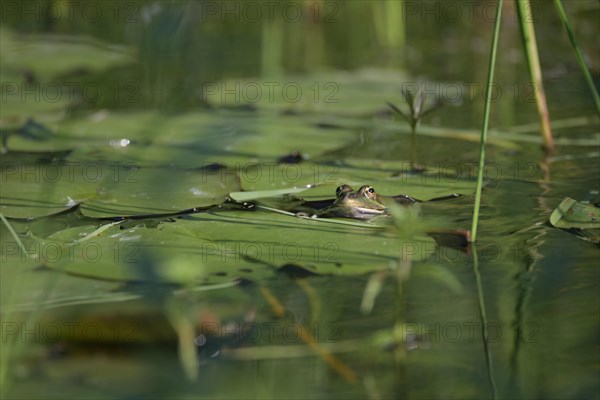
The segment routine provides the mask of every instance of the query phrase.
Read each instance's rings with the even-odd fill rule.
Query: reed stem
[[[517,9],[522,36],[523,44],[530,74],[534,90],[533,90],[537,105],[541,128],[541,133],[544,140],[544,146],[547,152],[553,153],[555,148],[550,122],[549,113],[543,83],[538,51],[535,36],[532,13],[531,12],[532,8],[529,0],[517,0]]]
[[[596,88],[589,70],[586,64],[582,53],[575,39],[574,34],[571,28],[565,11],[562,4],[561,0],[555,0],[555,4],[562,22],[574,51],[575,51],[576,57],[581,68],[589,88],[593,96],[597,112],[600,116],[600,97]]]
[[[485,145],[487,140],[487,136],[489,121],[490,108],[494,75],[500,25],[503,0],[498,0],[497,13],[496,13],[492,45],[488,67],[488,77],[487,81],[485,102],[484,109],[483,123],[480,142],[480,156],[477,180],[476,194],[472,224],[471,235],[471,242],[475,242],[476,238],[480,204],[483,181],[483,175],[485,159]]]

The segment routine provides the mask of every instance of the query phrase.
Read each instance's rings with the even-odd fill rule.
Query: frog
[[[322,209],[316,210],[317,212],[309,216],[314,218],[321,217],[336,217],[349,218],[363,220],[369,220],[380,215],[387,215],[387,209],[381,198],[376,192],[374,188],[368,185],[363,185],[356,191],[350,186],[345,184],[340,186],[336,190],[336,198],[330,205]],[[295,215],[307,217],[306,213],[300,212]]]
[[[389,211],[385,204],[390,202],[408,207],[417,205],[424,202],[430,202],[454,199],[462,196],[458,194],[452,194],[427,200],[420,200],[406,195],[384,196],[377,194],[374,188],[368,185],[361,186],[356,192],[350,185],[345,184],[336,188],[336,198],[332,200],[305,201],[301,199],[295,199],[296,203],[294,209],[310,210],[310,213],[305,211],[296,212],[296,216],[300,217],[321,218],[333,217],[359,219],[367,222],[379,216],[390,216]],[[435,240],[438,245],[468,252],[470,239],[470,230],[457,230],[437,229],[424,232]]]

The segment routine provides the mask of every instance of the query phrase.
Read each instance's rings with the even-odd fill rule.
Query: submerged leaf
[[[461,283],[453,272],[437,264],[425,264],[414,270],[415,275],[428,279],[432,281],[436,281],[457,295],[462,293],[463,288]]]

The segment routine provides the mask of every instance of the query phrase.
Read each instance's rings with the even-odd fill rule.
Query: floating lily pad
[[[55,249],[44,257],[44,264],[51,268],[77,275],[112,281],[148,281],[184,284],[207,284],[225,282],[241,278],[252,279],[263,279],[275,273],[274,268],[264,264],[251,264],[244,260],[232,249],[224,253],[210,251],[216,247],[214,242],[191,236],[185,233],[185,229],[175,229],[176,235],[172,230],[152,228],[148,228],[141,224],[129,229],[121,229],[117,226],[108,229],[99,236],[82,241],[76,241],[95,230],[95,226],[73,228],[58,232],[41,242],[42,246]]]
[[[311,162],[288,165],[286,164],[258,165],[253,169],[240,170],[240,177],[244,191],[263,191],[306,186],[312,184],[318,185],[305,191],[300,196],[306,199],[319,199],[335,197],[335,188],[342,184],[352,185],[355,189],[367,184],[373,187],[380,195],[391,196],[402,194],[422,200],[428,200],[433,198],[455,194],[469,195],[474,192],[475,184],[475,179],[471,177],[461,177],[454,175],[449,171],[430,169],[421,173],[409,173],[410,166],[407,162],[364,159],[347,160],[343,163],[327,162]]]
[[[39,80],[48,81],[55,78],[57,74],[69,72],[77,68],[88,70],[100,71],[110,67],[127,64],[134,62],[133,52],[129,48],[118,45],[114,45],[86,36],[78,37],[46,34],[42,35],[22,34],[15,33],[3,26],[0,37],[0,52],[3,56],[2,63],[3,68],[28,68]],[[39,62],[43,57],[51,57],[53,62]],[[10,57],[5,56],[10,53]]]
[[[167,224],[163,229],[176,233],[181,230],[205,240],[209,240],[222,247],[216,250],[233,249],[246,257],[277,266],[291,264],[296,265],[318,274],[360,274],[377,269],[394,268],[401,259],[409,257],[416,261],[424,260],[435,248],[435,242],[427,237],[416,237],[404,242],[399,241],[395,232],[385,229],[374,229],[371,224],[364,222],[364,226],[331,224],[321,220],[307,219],[267,212],[220,211],[216,212],[194,214],[174,224]]]
[[[554,227],[561,228],[578,228],[583,229],[596,228],[600,228],[600,208],[588,203],[579,202],[571,198],[565,198],[553,212],[550,217],[550,222]]]
[[[72,156],[82,161],[99,159],[114,162],[132,162],[147,166],[170,165],[191,168],[217,162],[236,169],[253,168],[251,164],[264,161],[273,162],[280,157],[293,151],[299,151],[307,157],[315,157],[325,152],[334,150],[351,141],[355,135],[344,129],[323,129],[300,116],[253,112],[236,112],[224,110],[216,110],[209,112],[192,112],[176,116],[164,115],[157,113],[100,111],[85,117],[50,125],[54,135],[39,140],[13,135],[9,138],[8,148],[12,150],[34,150],[43,151],[70,148],[78,150]],[[82,149],[82,140],[86,144]]]
[[[239,184],[236,176],[231,174],[222,179],[222,175],[209,173],[204,169],[185,170],[170,168],[138,168],[131,166],[121,166],[117,165],[114,170],[116,175],[107,175],[98,186],[96,195],[82,204],[81,209],[85,216],[97,218],[137,216],[174,213],[195,208],[202,208],[222,203],[230,192],[239,190]]]
[[[2,188],[0,192],[0,210],[6,217],[31,219],[55,214],[69,209],[76,206],[83,201],[95,196],[97,181],[107,170],[96,165],[66,163],[61,160],[52,160],[48,162],[33,162],[5,157],[0,164],[0,172]]]
[[[25,123],[30,118],[35,117],[38,121],[46,123],[57,122],[61,120],[66,115],[69,104],[68,98],[55,92],[61,89],[56,85],[50,89],[46,89],[47,93],[42,92],[43,88],[39,84],[35,85],[30,85],[22,81],[23,77],[13,71],[6,71],[4,67],[0,67],[0,82],[3,91],[2,108],[0,115],[0,128],[5,129],[17,129]],[[40,150],[55,150],[62,149],[57,146],[45,146]],[[38,143],[36,141],[29,139],[25,142],[32,143]],[[8,140],[12,140],[17,135],[12,135]],[[22,150],[32,150],[31,146]],[[11,57],[3,55],[4,60]]]
[[[0,117],[1,128],[17,127],[31,117],[44,122],[57,122],[65,116],[68,106],[76,100],[82,91],[101,95],[102,89],[95,83],[87,85],[70,81],[63,85],[60,80],[60,75],[65,75],[77,71],[101,71],[111,67],[134,63],[133,51],[123,46],[112,45],[89,37],[71,37],[47,34],[42,35],[18,34],[3,26],[0,32],[0,79],[3,89],[2,113]]]
[[[315,274],[362,274],[374,270],[394,268],[402,260],[423,260],[435,250],[435,243],[430,238],[420,237],[400,242],[394,232],[383,229],[374,229],[366,223],[365,227],[327,224],[321,221],[302,219],[268,212],[220,211],[196,214],[171,222],[165,222],[154,228],[141,225],[125,229],[115,226],[110,227],[97,236],[90,235],[98,228],[93,225],[66,229],[56,233],[41,242],[41,246],[54,251],[47,251],[42,260],[49,267],[74,274],[108,280],[125,281],[154,281],[184,284],[211,284],[231,281],[242,278],[257,281],[269,278],[279,269],[293,266]]]
[[[88,217],[103,218],[173,213],[198,207],[200,208],[222,203],[230,192],[240,191],[240,187],[235,172],[227,174],[216,174],[207,169],[139,168],[133,163],[84,162],[55,159],[42,162],[37,162],[17,157],[2,158],[1,168],[2,190],[0,194],[0,211],[7,217],[28,219],[52,215],[69,209],[83,203],[82,212]]]

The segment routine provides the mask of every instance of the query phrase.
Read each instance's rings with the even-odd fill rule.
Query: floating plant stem
[[[591,75],[588,68],[586,64],[582,53],[576,41],[565,11],[562,5],[561,0],[555,0],[555,4],[564,27],[566,31],[574,51],[587,83],[593,96],[597,112],[600,116],[600,97],[597,91]]]
[[[485,146],[487,138],[492,90],[493,78],[495,69],[495,65],[497,50],[502,8],[503,0],[498,0],[498,6],[495,21],[491,52],[488,67],[488,74],[483,120],[480,143],[480,157],[478,169],[476,192],[474,209],[471,232],[471,241],[475,242],[476,238],[480,204],[483,181],[483,174],[485,159]]]
[[[531,14],[532,9],[529,0],[517,0],[517,8],[523,43],[531,80],[533,85],[536,102],[540,119],[541,133],[544,140],[545,149],[550,153],[554,152],[554,144],[546,98],[543,83],[539,57],[535,36],[535,32]]]
[[[75,243],[80,243],[82,242],[98,236],[103,232],[114,226],[118,225],[124,222],[126,220],[124,219],[110,223],[102,225],[98,228],[89,234],[75,241]]]

